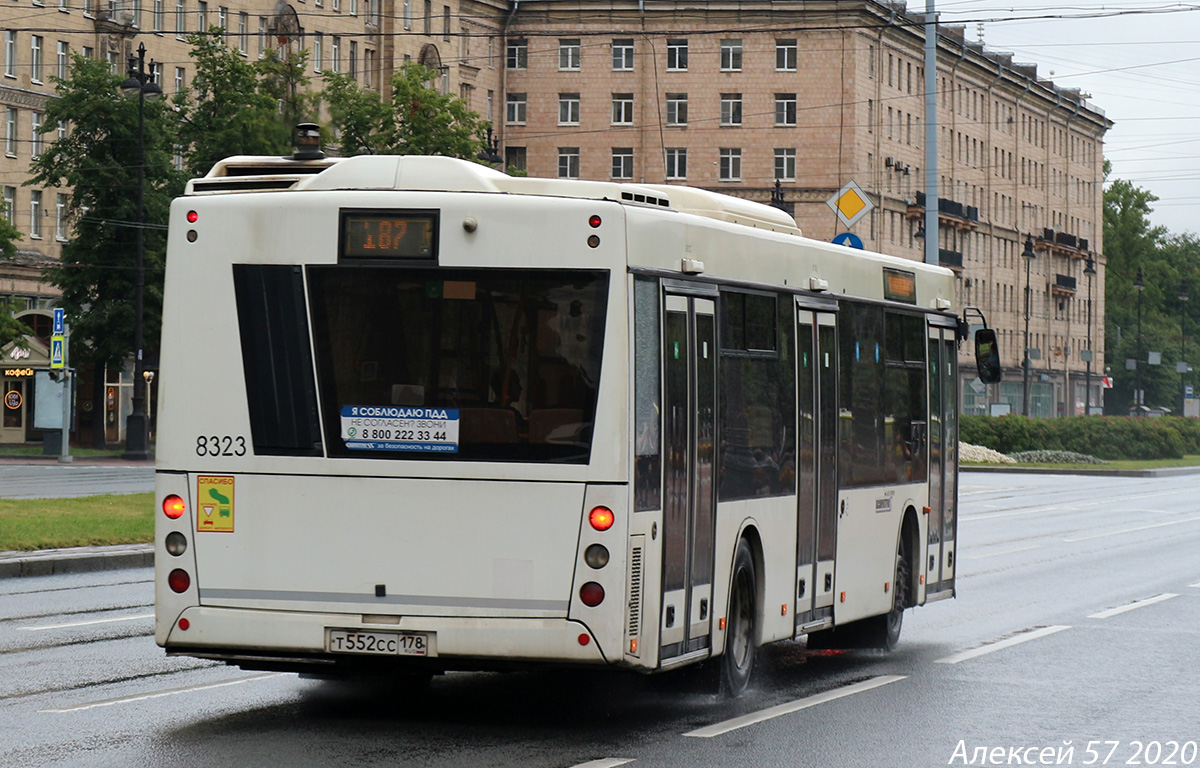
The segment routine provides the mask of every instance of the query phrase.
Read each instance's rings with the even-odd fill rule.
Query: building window
[[[43,37],[39,35],[31,35],[31,81],[40,83],[42,80],[42,65]]]
[[[776,41],[776,61],[775,65],[776,71],[797,71],[797,65],[798,49],[796,39],[781,39]]]
[[[634,121],[633,113],[634,105],[633,94],[629,93],[620,93],[612,95],[612,124],[617,125],[632,125]]]
[[[524,124],[526,121],[526,93],[508,93],[506,99],[506,123],[511,124]]]
[[[669,39],[667,43],[667,71],[686,71],[688,68],[688,41],[685,39]]]
[[[248,52],[248,13],[239,13],[238,20],[238,50],[244,57]]]
[[[796,94],[775,94],[775,126],[795,126],[797,121],[797,105]]]
[[[634,157],[632,148],[612,148],[612,179],[628,180],[633,178],[633,165]]]
[[[612,43],[612,67],[614,71],[630,71],[634,69],[634,39],[615,39]]]
[[[69,46],[67,42],[60,40],[57,44],[56,71],[56,75],[61,79],[66,79],[69,71]]]
[[[720,67],[721,71],[742,71],[742,55],[743,51],[741,39],[723,39],[720,44]]]
[[[41,155],[43,148],[43,137],[41,131],[43,120],[43,115],[39,112],[31,112],[32,121],[31,128],[31,158],[36,159]]]
[[[208,25],[208,3],[204,0],[199,0],[197,8],[197,24],[199,32],[207,32],[209,28]]]
[[[445,42],[450,40],[451,22],[451,10],[449,6],[443,6],[443,23],[442,38]]]
[[[258,18],[258,33],[257,54],[259,59],[264,58],[266,52],[270,47],[268,32],[268,22],[267,17],[259,17]]]
[[[68,195],[63,193],[57,193],[56,198],[56,238],[61,241],[67,240],[67,225]]]
[[[774,172],[776,180],[785,181],[794,181],[796,172],[796,150],[792,148],[781,149],[777,148],[774,153]]]
[[[527,68],[528,56],[528,44],[526,39],[522,39],[511,40],[507,43],[506,64],[508,69],[518,69],[523,70]]]
[[[506,167],[518,171],[527,171],[527,155],[525,147],[510,146],[505,149],[505,159]]]
[[[426,36],[432,34],[432,4],[431,0],[425,0],[424,4],[423,27],[423,32]]]
[[[581,46],[580,39],[559,39],[559,47],[558,66],[559,70],[579,70],[581,67]]]
[[[321,72],[323,64],[323,34],[320,32],[315,32],[313,38],[313,46],[312,50],[313,66],[315,72]]]
[[[561,93],[559,96],[559,114],[558,125],[578,125],[580,120],[580,95],[577,93]]]
[[[153,31],[160,32],[165,28],[163,0],[153,0],[152,13],[152,19]]]
[[[218,27],[223,31],[227,29],[227,23],[228,9],[223,6],[218,6],[217,23]]]
[[[358,72],[357,67],[358,46],[357,41],[351,40],[350,42],[349,57],[349,66],[348,73],[351,79],[356,81]]]
[[[340,65],[340,60],[341,40],[340,36],[335,35],[331,37],[330,64],[331,70],[335,73],[341,72]]]
[[[666,151],[666,178],[673,180],[684,180],[687,176],[687,148],[668,148]]]
[[[5,210],[4,214],[10,224],[16,225],[15,217],[16,215],[16,187],[10,186],[5,186],[3,190]]]
[[[558,148],[558,177],[566,179],[579,179],[580,158],[579,147],[572,148]]]
[[[668,93],[666,96],[666,121],[668,125],[686,125],[688,121],[688,95],[685,93]]]
[[[721,112],[720,121],[722,126],[740,126],[742,123],[742,96],[740,93],[734,94],[723,93],[721,96]]]
[[[7,157],[16,157],[17,139],[17,112],[16,108],[10,107],[6,109],[6,120],[5,149]]]
[[[17,31],[7,30],[5,33],[5,75],[11,77],[15,77],[17,36]]]
[[[719,173],[719,181],[741,181],[741,166],[742,154],[740,148],[720,148]]]
[[[42,233],[41,223],[42,213],[42,199],[43,193],[39,190],[31,191],[30,210],[30,226],[29,233],[31,238],[40,238]]]
[[[182,38],[186,33],[186,5],[185,0],[176,0],[175,9],[175,30],[177,37]]]
[[[182,92],[186,86],[185,77],[185,67],[175,67],[174,86],[176,93]]]

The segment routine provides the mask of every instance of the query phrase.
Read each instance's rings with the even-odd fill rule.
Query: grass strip
[[[153,514],[154,493],[103,495],[75,498],[15,500],[0,498],[0,551],[13,550],[23,551],[81,546],[97,546],[149,542],[153,540],[154,519]]]

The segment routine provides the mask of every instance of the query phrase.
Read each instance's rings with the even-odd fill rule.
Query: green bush
[[[1031,419],[1019,415],[1009,414],[1001,417],[983,416],[963,416],[960,420],[960,437],[964,442],[989,448],[1007,454],[1038,450],[1065,451],[1088,455],[1107,460],[1133,459],[1140,460],[1181,458],[1184,454],[1200,454],[1200,420],[1173,418],[1140,419],[1125,417],[1091,416],[1056,419]]]

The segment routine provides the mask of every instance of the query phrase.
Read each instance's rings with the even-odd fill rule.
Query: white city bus
[[[954,276],[948,269],[805,239],[787,214],[772,207],[690,188],[509,177],[476,164],[446,158],[362,156],[348,159],[230,158],[190,185],[172,205],[165,291],[157,456],[156,639],[167,651],[245,666],[336,675],[389,670],[406,675],[551,663],[662,671],[710,658],[732,692],[745,688],[759,644],[807,635],[810,647],[894,646],[904,609],[954,595],[956,516],[956,351],[960,321],[953,312]]]

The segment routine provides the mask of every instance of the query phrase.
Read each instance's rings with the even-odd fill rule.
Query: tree
[[[349,77],[327,72],[322,74],[327,82],[323,94],[329,106],[333,125],[340,136],[342,154],[349,156],[362,153],[439,155],[474,160],[483,148],[482,137],[487,123],[458,97],[441,93],[429,84],[439,73],[414,62],[406,62],[392,78],[392,99],[386,104],[374,93],[364,91]]]
[[[16,300],[10,299],[0,300],[0,349],[16,338],[18,347],[27,348],[24,336],[32,333],[31,329],[12,316],[19,309]]]
[[[60,262],[46,270],[47,279],[62,290],[62,305],[73,327],[72,359],[94,367],[94,380],[102,393],[105,367],[123,362],[134,350],[138,162],[138,100],[118,96],[122,77],[110,72],[108,62],[73,56],[68,79],[54,78],[59,98],[48,100],[42,132],[48,134],[61,122],[70,126],[65,136],[54,140],[32,165],[33,175],[25,184],[72,188],[67,214],[73,226],[72,238],[63,245]],[[182,190],[183,179],[170,162],[175,145],[173,112],[162,100],[144,103],[145,188],[144,203],[145,304],[143,348],[151,359],[158,349],[166,223],[171,199]],[[103,430],[96,429],[99,444],[103,446]]]
[[[1114,387],[1106,402],[1111,413],[1125,413],[1133,403],[1139,372],[1146,405],[1159,405],[1179,409],[1181,380],[1174,364],[1182,359],[1181,323],[1186,323],[1187,303],[1179,300],[1181,284],[1193,299],[1200,302],[1200,242],[1194,234],[1170,235],[1164,227],[1151,225],[1150,216],[1156,196],[1124,179],[1113,179],[1105,190],[1103,227],[1106,262],[1105,289],[1106,358],[1112,371]],[[1161,353],[1161,364],[1149,365],[1150,352]],[[1140,269],[1144,290],[1138,291],[1134,286]],[[1135,369],[1126,369],[1126,360],[1137,360]],[[1139,354],[1139,307],[1141,311]]]
[[[190,176],[204,176],[218,160],[235,155],[276,155],[289,153],[291,128],[280,114],[276,96],[279,90],[290,86],[280,80],[264,83],[265,76],[269,71],[284,79],[295,74],[290,63],[282,65],[276,59],[268,70],[259,62],[249,62],[226,44],[223,32],[215,27],[210,33],[194,33],[187,37],[197,72],[190,86],[180,91],[172,100],[178,119],[178,145],[186,157],[185,168]]]

